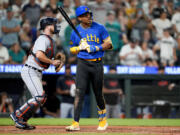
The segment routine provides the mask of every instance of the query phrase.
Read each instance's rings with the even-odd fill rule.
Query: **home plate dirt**
[[[84,134],[91,133],[128,133],[141,134],[145,134],[149,135],[153,134],[164,135],[180,135],[180,127],[163,127],[141,126],[109,126],[107,130],[105,131],[98,131],[96,130],[97,126],[83,126],[79,127],[82,129],[80,131],[72,132],[67,132],[65,129],[66,126],[36,126],[36,129],[34,130],[24,130],[18,129],[13,126],[0,126],[0,134],[27,134],[25,133],[32,134],[38,134],[36,133],[46,134],[50,133],[51,134],[56,134],[65,133],[63,134],[72,133],[72,134],[79,133],[86,133]]]

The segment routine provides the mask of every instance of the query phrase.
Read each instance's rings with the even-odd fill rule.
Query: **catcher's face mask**
[[[60,22],[59,24],[58,22],[54,24],[54,34],[59,34],[61,27]]]

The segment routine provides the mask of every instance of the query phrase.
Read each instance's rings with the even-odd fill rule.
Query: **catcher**
[[[28,125],[27,122],[32,116],[35,111],[46,102],[46,95],[42,85],[42,71],[46,69],[50,66],[50,64],[54,65],[55,67],[56,72],[58,72],[62,67],[65,61],[65,57],[62,53],[58,53],[53,61],[54,55],[54,50],[55,46],[52,38],[53,34],[58,34],[60,30],[60,26],[58,23],[57,19],[48,17],[43,19],[40,22],[40,30],[44,31],[43,32],[37,39],[31,51],[31,53],[28,57],[28,58],[23,67],[21,72],[21,76],[32,96],[32,98],[30,99],[22,106],[14,112],[10,114],[10,116],[15,123],[16,128],[28,130],[35,129],[35,126]]]

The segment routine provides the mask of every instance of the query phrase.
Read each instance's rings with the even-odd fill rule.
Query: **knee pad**
[[[44,94],[41,96],[35,96],[34,98],[37,103],[41,106],[42,105],[46,102],[47,98],[47,96],[48,95]]]

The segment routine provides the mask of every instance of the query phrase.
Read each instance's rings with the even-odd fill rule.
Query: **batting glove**
[[[92,53],[97,51],[101,51],[102,50],[102,46],[90,46],[88,47],[87,47],[86,51],[87,49],[88,53]]]
[[[79,47],[80,51],[83,50],[87,50],[85,49],[89,47],[89,46],[86,40],[85,39],[81,39]]]

